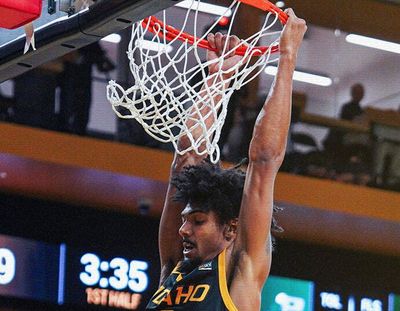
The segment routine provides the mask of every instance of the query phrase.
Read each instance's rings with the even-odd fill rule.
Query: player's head
[[[223,169],[218,165],[204,161],[202,164],[194,166],[188,166],[172,179],[171,183],[176,187],[177,191],[175,196],[175,200],[186,205],[186,207],[182,213],[183,224],[179,232],[183,239],[188,241],[186,245],[184,242],[184,248],[195,249],[193,253],[203,261],[214,257],[224,248],[234,241],[236,237],[237,222],[240,210],[243,191],[246,174],[238,167],[227,169]],[[271,227],[274,229],[279,229],[274,219]]]
[[[177,189],[175,200],[182,203],[191,205],[205,212],[213,211],[217,216],[220,224],[225,224],[239,216],[240,207],[245,179],[245,173],[238,168],[222,169],[219,165],[213,164],[207,161],[203,161],[200,165],[184,167],[183,171],[172,179],[172,183]]]
[[[351,95],[353,99],[353,100],[358,102],[362,100],[364,96],[365,91],[363,85],[359,83],[355,84],[351,87]]]

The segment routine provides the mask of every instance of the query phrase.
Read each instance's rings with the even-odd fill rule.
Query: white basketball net
[[[134,118],[140,123],[148,134],[161,142],[172,143],[177,153],[182,154],[189,151],[193,151],[200,155],[209,154],[211,162],[216,163],[220,156],[220,151],[217,145],[227,112],[227,107],[232,94],[260,74],[269,63],[277,60],[277,58],[271,59],[271,48],[261,56],[252,56],[256,51],[252,49],[262,42],[266,42],[269,47],[277,45],[282,26],[279,31],[271,31],[271,27],[280,21],[275,13],[268,13],[265,17],[260,31],[246,39],[241,38],[248,48],[242,60],[229,70],[236,72],[225,83],[220,82],[224,73],[221,69],[216,73],[207,77],[207,69],[210,64],[222,65],[223,58],[230,53],[225,45],[223,53],[220,58],[208,62],[204,61],[204,50],[197,45],[198,41],[192,44],[175,40],[168,41],[164,38],[167,33],[165,29],[158,29],[158,33],[154,34],[148,30],[149,26],[138,22],[133,26],[132,35],[127,55],[130,61],[130,69],[134,79],[134,85],[126,90],[114,81],[110,81],[107,90],[107,97],[110,102],[115,113],[121,118]],[[162,22],[181,30],[180,32],[190,32],[200,40],[205,38],[217,24],[218,20],[204,33],[197,35],[196,27],[200,13],[198,8],[201,1],[189,0],[192,4],[186,13],[183,25],[173,25],[174,19],[168,20],[166,11],[162,11]],[[231,29],[238,9],[241,3],[236,0],[228,8],[232,12],[230,26],[227,35],[231,35]],[[185,134],[192,144],[183,148],[178,145],[178,140]],[[216,82],[210,86],[206,86],[199,92],[206,78]],[[152,52],[145,44],[148,40],[157,48]],[[196,76],[202,77],[199,82],[193,83]],[[211,126],[205,124],[211,120],[213,121]]]

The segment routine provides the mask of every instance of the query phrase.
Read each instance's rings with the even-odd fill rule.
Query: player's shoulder
[[[255,257],[249,255],[245,250],[240,250],[231,253],[231,257],[227,261],[226,268],[228,280],[229,279],[233,285],[236,281],[240,284],[247,284],[252,285],[261,289],[270,272],[271,261],[271,257],[267,250],[261,254]]]

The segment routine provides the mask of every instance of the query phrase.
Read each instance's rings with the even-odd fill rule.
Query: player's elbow
[[[285,150],[284,148],[280,148],[261,146],[252,146],[249,151],[249,161],[256,163],[265,164],[273,166],[279,168],[283,161],[285,154]]]

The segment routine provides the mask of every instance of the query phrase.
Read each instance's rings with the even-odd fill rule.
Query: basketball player
[[[304,20],[297,17],[289,8],[286,12],[289,17],[280,39],[280,57],[277,74],[269,95],[257,119],[249,151],[249,163],[246,174],[235,168],[226,170],[205,161],[203,157],[190,153],[175,156],[171,171],[171,179],[161,220],[159,235],[159,242],[161,267],[160,286],[148,304],[147,310],[160,310],[215,311],[226,310],[255,311],[261,308],[261,291],[270,271],[272,246],[270,232],[273,225],[273,194],[275,177],[284,158],[291,111],[292,79],[298,51],[307,27]],[[225,40],[229,40],[229,46],[233,48],[239,44],[239,39],[235,37],[227,38],[218,33],[207,38],[212,47],[222,52]],[[241,59],[237,55],[228,55],[224,60],[222,67],[227,70]],[[187,137],[182,137],[180,142],[182,151],[189,142]],[[208,52],[208,60],[218,58],[218,52]],[[210,74],[220,69],[210,66]],[[206,120],[209,127],[212,120]]]

